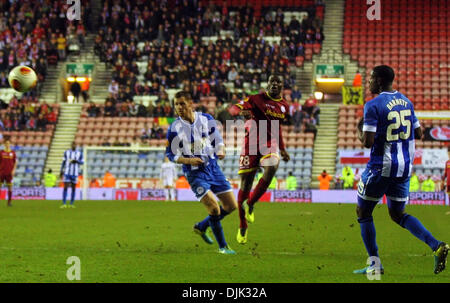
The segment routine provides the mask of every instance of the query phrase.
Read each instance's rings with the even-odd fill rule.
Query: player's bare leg
[[[261,159],[261,166],[264,170],[263,175],[259,181],[252,194],[249,198],[247,202],[249,208],[249,212],[250,216],[253,212],[254,205],[261,197],[267,190],[272,180],[275,175],[279,165],[279,157],[275,154],[265,158]]]
[[[245,244],[247,240],[247,229],[248,225],[245,216],[245,212],[242,206],[243,202],[247,200],[250,194],[256,173],[256,170],[241,174],[241,180],[240,189],[238,195],[238,208],[239,214],[240,224],[237,237],[237,241],[241,244]]]
[[[233,192],[231,191],[220,194],[217,195],[223,206],[223,210],[225,210],[228,214],[234,211],[237,207],[237,203]]]

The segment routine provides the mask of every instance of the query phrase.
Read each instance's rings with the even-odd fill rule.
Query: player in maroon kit
[[[5,136],[4,141],[4,150],[0,150],[0,184],[6,183],[8,190],[8,200],[7,205],[12,206],[11,202],[12,196],[12,180],[15,172],[16,166],[16,156],[15,152],[11,150],[10,145],[10,138]]]
[[[230,108],[230,112],[233,116],[239,114],[250,119],[246,121],[244,146],[240,158],[240,165],[238,173],[241,177],[240,189],[238,194],[238,198],[240,225],[237,235],[237,241],[242,244],[247,243],[247,222],[254,223],[254,205],[266,191],[278,168],[280,155],[284,161],[289,161],[290,157],[285,148],[282,135],[281,125],[281,121],[285,120],[289,107],[288,103],[282,98],[283,82],[281,77],[276,75],[272,75],[269,77],[267,89],[264,93],[253,95],[234,105]],[[263,175],[256,186],[251,195],[250,194],[256,172],[259,167],[263,167],[264,171]]]

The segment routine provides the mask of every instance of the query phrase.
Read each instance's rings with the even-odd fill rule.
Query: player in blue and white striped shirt
[[[71,186],[72,190],[71,195],[71,201],[69,207],[75,208],[74,204],[77,179],[80,173],[80,165],[83,164],[83,156],[81,151],[76,150],[76,145],[74,141],[70,149],[66,150],[64,154],[60,172],[60,177],[63,178],[64,185],[63,196],[63,204],[60,208],[67,208],[66,202],[67,196],[68,187]]]
[[[215,120],[211,115],[193,111],[192,97],[186,92],[180,91],[175,95],[174,106],[179,117],[168,128],[166,155],[170,161],[181,164],[188,181],[197,198],[206,208],[209,214],[205,219],[194,225],[194,231],[202,237],[205,242],[212,245],[212,240],[206,234],[206,230],[210,227],[219,245],[219,253],[226,254],[235,254],[235,251],[230,248],[225,239],[221,223],[222,219],[236,209],[237,203],[230,184],[219,167],[217,160],[225,157],[223,140],[220,134]],[[217,202],[216,195],[222,203],[223,207]]]
[[[444,270],[449,247],[446,243],[436,240],[428,230],[422,225],[418,219],[404,212],[405,205],[409,198],[409,184],[414,158],[415,139],[421,139],[423,134],[411,101],[402,94],[392,89],[392,84],[395,76],[393,69],[383,64],[373,69],[370,81],[370,89],[371,93],[380,95],[366,103],[364,110],[364,116],[358,126],[358,134],[361,141],[366,148],[371,148],[370,159],[358,185],[358,199],[357,214],[361,229],[361,234],[369,256],[372,260],[372,264],[365,268],[353,272],[364,274],[384,271],[379,261],[378,250],[375,237],[375,229],[372,216],[373,209],[382,197],[386,195],[389,212],[391,219],[402,227],[408,230],[415,236],[427,244],[433,250],[435,257],[434,273],[436,274]]]

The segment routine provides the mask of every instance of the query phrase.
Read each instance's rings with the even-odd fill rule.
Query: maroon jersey
[[[6,176],[11,175],[15,165],[16,161],[16,155],[14,151],[11,151],[7,152],[3,150],[1,151],[0,152],[0,175],[2,176]]]
[[[283,151],[285,148],[282,136],[281,123],[286,118],[286,114],[289,110],[289,106],[283,98],[274,99],[265,92],[255,95],[253,95],[243,100],[236,105],[239,109],[246,110],[250,110],[252,114],[252,120],[248,120],[246,123],[246,128],[245,143],[246,147],[253,145],[255,141],[258,145],[260,140],[265,141],[262,136],[267,135],[267,147],[278,148]],[[278,129],[272,129],[271,124],[271,120],[278,120]],[[267,128],[261,126],[261,121],[267,121]],[[257,140],[252,139],[257,137]]]

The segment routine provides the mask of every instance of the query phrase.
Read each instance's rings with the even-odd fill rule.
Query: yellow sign
[[[364,104],[363,95],[363,88],[361,87],[343,86],[342,89],[343,103],[346,105],[362,105]]]

